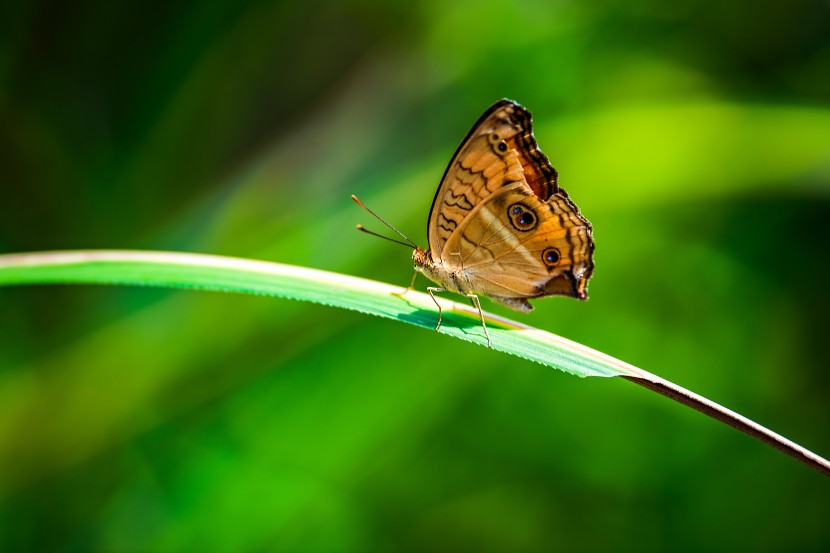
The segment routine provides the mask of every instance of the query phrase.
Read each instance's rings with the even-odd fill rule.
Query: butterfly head
[[[427,262],[426,260],[429,258],[429,252],[419,247],[416,247],[413,252],[412,257],[415,269],[420,271],[424,266]]]
[[[445,279],[440,278],[445,273],[440,266],[435,263],[429,250],[425,250],[419,247],[416,247],[413,252],[412,257],[415,270],[422,273],[430,279],[437,283],[442,284]]]

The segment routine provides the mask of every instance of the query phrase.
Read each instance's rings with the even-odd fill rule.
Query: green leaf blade
[[[190,253],[99,250],[0,255],[0,286],[35,284],[114,284],[197,289],[263,295],[304,301],[342,308],[405,322],[425,328],[433,328],[438,314],[430,296],[370,280],[296,266],[244,259]],[[493,315],[485,314],[494,349],[581,377],[595,376],[604,377],[620,376],[723,422],[787,454],[830,477],[830,462],[780,435],[705,398],[647,372],[582,345],[541,330]],[[472,307],[440,299],[444,315],[439,332],[482,345],[487,343],[476,312]]]
[[[82,284],[125,285],[181,288],[261,295],[311,302],[401,321],[432,330],[437,322],[437,311],[431,298],[426,294],[393,286],[378,282],[324,271],[276,263],[209,255],[170,252],[118,251],[95,251],[45,252],[0,256],[0,286],[42,284]],[[493,315],[485,314],[494,349],[526,359],[582,377],[593,376],[607,377],[623,375],[634,376],[641,374],[634,367],[553,334]],[[476,310],[469,306],[440,298],[444,316],[439,332],[478,344],[487,344]]]

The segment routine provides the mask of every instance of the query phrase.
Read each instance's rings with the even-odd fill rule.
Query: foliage
[[[11,3],[0,22],[1,251],[114,248],[192,251],[278,261],[402,284],[411,278],[409,253],[352,231],[356,222],[369,223],[348,198],[353,192],[417,241],[441,173],[458,142],[485,106],[506,95],[533,111],[537,139],[560,173],[562,183],[595,227],[597,268],[588,302],[545,299],[523,320],[675,380],[826,454],[830,451],[827,355],[823,328],[827,314],[830,98],[828,6],[817,2],[531,2],[388,3],[368,1],[332,3]],[[565,378],[539,366],[386,321],[291,302],[147,289],[53,287],[0,289],[0,549],[11,550],[537,551],[554,545],[563,550],[822,550],[830,546],[824,478],[755,442],[624,382]]]

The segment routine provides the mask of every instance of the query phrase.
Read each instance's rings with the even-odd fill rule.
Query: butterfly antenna
[[[357,229],[368,234],[391,241],[392,242],[411,247],[417,248],[418,246],[397,229],[366,206],[354,195],[350,196],[358,205],[377,219],[405,240],[405,243],[384,236],[368,230],[361,225],[357,225]]]
[[[412,245],[380,234],[374,232],[369,230],[362,226],[363,225],[358,224],[357,227],[358,230],[367,234],[398,244],[402,245],[406,247],[412,247]]]

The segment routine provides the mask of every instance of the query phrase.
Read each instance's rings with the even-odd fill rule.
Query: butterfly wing
[[[557,173],[538,146],[532,132],[531,115],[525,108],[510,100],[500,100],[485,112],[459,147],[448,167],[434,199],[428,225],[430,251],[434,261],[448,274],[457,275],[466,291],[487,296],[514,309],[526,311],[533,309],[526,299],[553,295],[564,295],[582,299],[587,298],[587,283],[593,271],[593,243],[591,226],[557,182]]]
[[[555,295],[562,295],[583,299],[587,299],[587,283],[593,271],[593,243],[590,224],[582,217],[574,204],[564,194],[556,193],[546,201],[541,201],[521,180],[505,186],[477,205],[446,242],[442,257],[443,266],[450,272],[459,275],[468,289],[505,304],[514,309],[525,311],[532,309],[527,299]]]
[[[517,103],[507,99],[494,103],[479,119],[459,146],[446,170],[433,202],[428,221],[428,235],[430,250],[435,260],[440,259],[445,243],[476,206],[502,187],[512,182],[524,181],[530,191],[545,201],[558,190],[556,172],[538,146],[532,133],[530,113]]]

